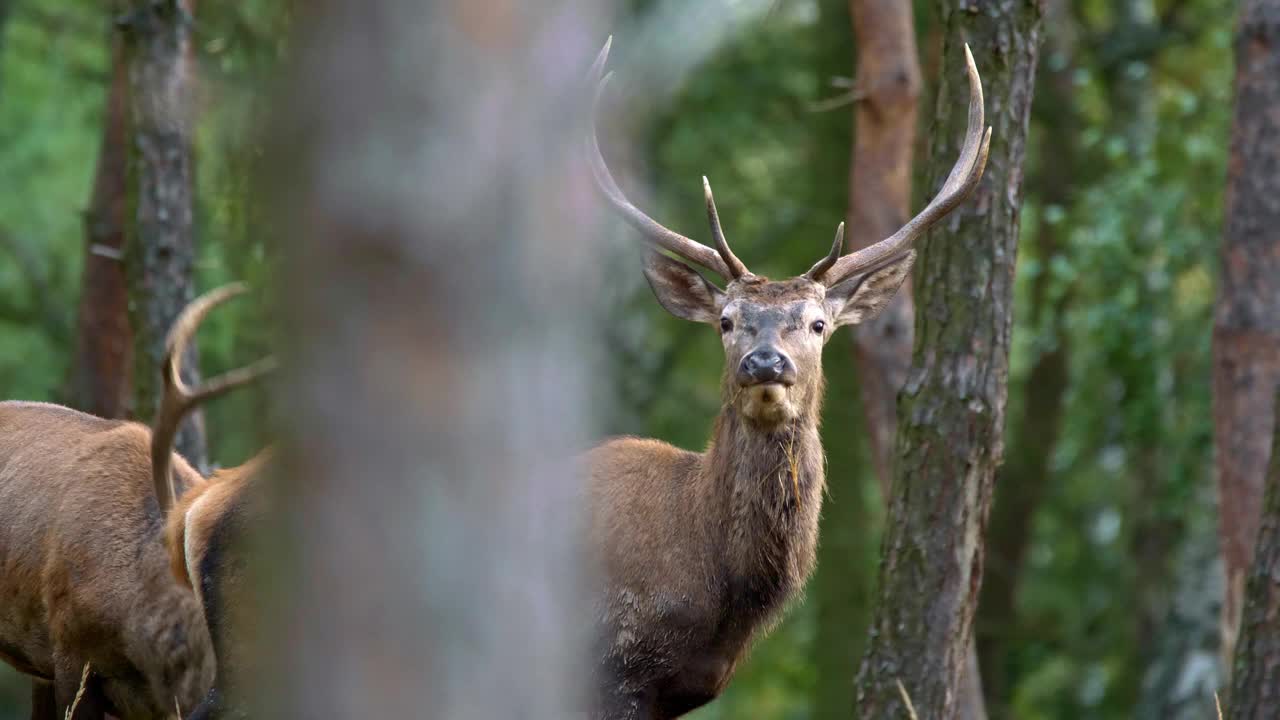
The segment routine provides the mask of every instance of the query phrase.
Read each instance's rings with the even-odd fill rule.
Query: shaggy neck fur
[[[820,505],[824,486],[824,456],[818,430],[822,383],[820,378],[802,401],[799,417],[776,428],[761,427],[741,415],[733,402],[726,405],[717,419],[700,477],[703,509],[718,520],[708,525],[717,536],[709,540],[720,547],[727,566],[726,591],[746,612],[769,613],[801,587],[813,567]],[[734,396],[727,377],[725,398]]]

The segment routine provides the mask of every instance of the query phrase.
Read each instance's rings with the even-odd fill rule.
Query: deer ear
[[[875,317],[892,299],[912,268],[916,254],[912,249],[897,262],[865,275],[855,276],[840,282],[826,291],[825,302],[829,314],[834,320],[837,326],[861,323]]]
[[[695,322],[712,323],[718,319],[724,300],[724,293],[692,268],[657,251],[645,250],[643,272],[660,304],[669,312],[678,317]]]

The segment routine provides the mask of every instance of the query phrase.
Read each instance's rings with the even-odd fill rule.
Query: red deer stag
[[[887,304],[913,264],[912,242],[961,203],[982,178],[991,131],[985,129],[981,80],[966,46],[970,94],[967,132],[960,156],[940,192],[925,209],[890,238],[842,257],[843,223],[828,254],[803,275],[778,282],[752,274],[728,247],[707,182],[703,189],[715,250],[662,226],[627,200],[605,164],[596,135],[595,117],[608,76],[601,77],[610,47],[607,42],[591,70],[596,89],[586,147],[593,176],[606,201],[649,243],[642,270],[660,304],[677,317],[717,327],[727,359],[721,382],[722,406],[705,453],[689,452],[652,439],[621,438],[592,450],[587,457],[592,536],[603,574],[596,716],[616,720],[675,718],[718,697],[755,636],[765,632],[802,588],[813,567],[825,461],[818,430],[823,390],[821,351],[837,327],[869,320]],[[659,250],[716,272],[728,282],[723,291],[690,267]]]
[[[208,479],[194,483],[170,510],[165,535],[171,570],[183,585],[193,588],[203,610],[217,665],[216,685],[189,716],[187,720],[206,720],[231,714],[224,704],[228,689],[236,688],[236,673],[245,666],[245,651],[237,640],[247,637],[232,606],[243,593],[244,561],[238,545],[257,508],[251,488],[271,453],[266,449],[243,465],[214,472]],[[174,326],[164,367],[163,419],[157,422],[153,451],[155,480],[158,495],[169,478],[169,450],[183,417],[213,395],[206,390],[193,392],[183,383],[177,362],[205,316],[216,306],[242,291],[235,287],[207,295],[186,308]],[[273,361],[268,359],[232,374],[230,384],[239,386],[272,368]]]
[[[163,538],[165,512],[172,498],[206,482],[184,459],[168,451],[175,427],[165,424],[175,409],[166,407],[158,416],[156,433],[137,423],[98,418],[53,404],[3,401],[0,405],[0,657],[33,679],[33,718],[62,719],[74,702],[85,672],[85,691],[76,706],[76,718],[101,718],[107,712],[126,719],[171,717],[176,708],[193,708],[209,690],[216,670],[205,621],[194,593],[173,579]],[[250,381],[261,367],[211,380],[198,394],[203,400]],[[162,448],[163,476],[153,473],[152,456]]]

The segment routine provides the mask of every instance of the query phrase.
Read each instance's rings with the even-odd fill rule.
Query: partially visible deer
[[[215,670],[206,623],[195,594],[173,578],[164,542],[165,512],[172,499],[206,482],[186,461],[169,451],[175,429],[165,423],[174,408],[160,412],[155,434],[139,423],[98,418],[52,404],[3,401],[0,405],[0,658],[34,679],[34,718],[62,718],[74,701],[87,665],[86,691],[76,706],[76,718],[102,718],[105,711],[128,720],[171,717],[176,709],[190,710],[211,688]],[[203,400],[250,381],[263,367],[214,379],[198,393]],[[160,449],[160,463],[154,465],[151,458]]]
[[[965,48],[970,88],[968,127],[960,156],[940,192],[920,214],[888,239],[845,256],[841,223],[829,254],[802,276],[776,282],[751,273],[729,248],[705,177],[704,192],[715,250],[660,225],[628,200],[606,166],[596,135],[595,116],[609,76],[601,78],[610,48],[607,43],[591,69],[596,88],[587,151],[594,178],[605,199],[648,243],[642,270],[661,306],[676,316],[718,328],[727,361],[721,380],[722,404],[705,453],[687,452],[655,439],[614,439],[587,454],[592,537],[603,575],[595,716],[614,720],[671,719],[711,701],[724,689],[753,639],[765,632],[804,585],[814,565],[818,520],[823,495],[825,458],[818,431],[823,385],[821,351],[837,327],[867,321],[887,304],[914,263],[913,241],[963,201],[980,181],[988,153],[990,129],[985,129],[981,81],[969,50]],[[714,271],[728,282],[723,291],[691,267],[658,250]]]
[[[244,557],[240,544],[256,510],[255,480],[271,454],[266,449],[241,466],[215,471],[208,479],[193,483],[169,510],[165,533],[171,572],[185,586],[193,589],[203,610],[217,665],[217,682],[200,704],[192,708],[187,720],[204,720],[232,715],[225,701],[228,689],[236,686],[237,674],[247,665],[244,643],[250,634],[237,621],[244,617],[232,606],[244,595]],[[241,286],[231,286],[204,296],[188,306],[178,318],[169,337],[163,372],[163,395],[152,448],[153,473],[157,497],[175,497],[167,491],[171,475],[172,442],[184,417],[201,403],[233,387],[246,384],[274,366],[269,358],[252,366],[223,375],[221,380],[193,390],[182,381],[179,363],[204,317],[215,307],[243,291]]]

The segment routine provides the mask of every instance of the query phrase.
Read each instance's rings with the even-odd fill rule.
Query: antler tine
[[[610,36],[592,66],[590,78],[595,87],[589,121],[589,129],[586,147],[591,172],[598,188],[608,201],[622,216],[650,244],[669,251],[686,260],[710,269],[726,279],[734,279],[738,277],[722,253],[669,229],[655,221],[627,199],[608,169],[599,145],[596,121],[603,92],[613,73],[603,74],[612,41]],[[718,221],[713,223],[713,233],[719,233]]]
[[[273,357],[264,358],[248,366],[229,371],[193,388],[182,379],[180,365],[187,348],[204,318],[212,309],[232,298],[245,293],[249,289],[244,284],[234,283],[205,294],[189,304],[180,314],[169,333],[162,365],[164,388],[152,435],[152,457],[153,481],[158,502],[163,513],[172,506],[174,495],[170,470],[172,445],[179,426],[186,415],[198,405],[251,382],[276,368],[276,363]]]
[[[722,229],[714,201],[712,190],[707,177],[703,176],[703,184],[709,222],[715,241],[717,251],[732,274],[732,279],[737,279],[750,273],[745,265],[734,255],[729,246]]]
[[[837,261],[843,252],[845,227],[845,223],[841,222],[838,226],[832,247],[828,255],[811,267],[811,269],[804,274],[804,277],[811,280],[819,280]]]
[[[902,254],[935,223],[955,209],[977,186],[982,176],[988,156],[991,128],[985,127],[983,90],[980,77],[967,43],[964,47],[970,90],[967,131],[960,155],[939,192],[924,210],[891,236],[875,244],[841,258],[824,273],[813,278],[830,285],[852,274],[865,271],[869,268],[883,266],[886,262]]]

